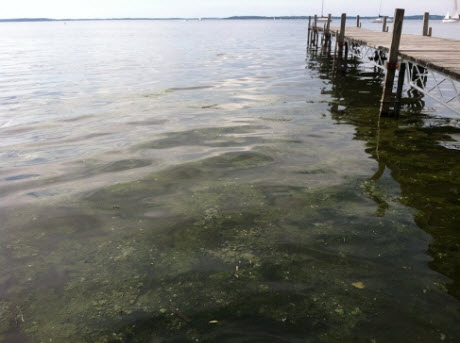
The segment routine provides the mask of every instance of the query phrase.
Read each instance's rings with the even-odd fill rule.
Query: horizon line
[[[37,21],[107,21],[149,20],[217,20],[240,19],[308,19],[310,15],[302,15],[298,16],[294,15],[274,16],[246,15],[233,15],[235,16],[223,17],[117,17],[109,18],[111,17],[103,18],[57,18],[35,17],[13,18],[0,18],[0,22]],[[414,15],[406,15],[405,18],[423,17],[423,14],[416,14]],[[361,19],[371,19],[379,17],[374,15],[375,16],[361,16]],[[445,17],[442,15],[434,14],[430,14],[430,18]],[[357,17],[356,15],[351,15],[346,17],[353,19]],[[332,19],[340,19],[340,16],[332,16]],[[315,15],[311,15],[312,19]]]

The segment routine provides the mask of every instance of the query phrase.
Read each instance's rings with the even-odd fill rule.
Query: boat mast
[[[323,14],[324,10],[324,0],[322,0],[322,4],[321,17],[322,19],[324,16],[324,12]]]
[[[379,14],[379,19],[381,17],[382,7],[383,0],[380,1]]]
[[[454,10],[453,15],[454,19],[459,19],[458,6],[457,0],[453,0],[454,4]]]

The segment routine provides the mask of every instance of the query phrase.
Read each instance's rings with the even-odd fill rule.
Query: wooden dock
[[[309,17],[308,28],[308,49],[316,49],[321,48],[321,54],[334,55],[334,68],[346,64],[349,58],[357,58],[371,63],[385,72],[385,76],[380,111],[380,116],[398,116],[401,108],[401,99],[405,82],[410,87],[422,93],[460,115],[460,40],[437,38],[432,37],[432,30],[429,26],[429,12],[425,13],[421,35],[402,34],[405,9],[395,9],[393,29],[390,33],[387,23],[388,17],[383,17],[381,32],[361,28],[360,16],[356,16],[356,26],[346,26],[347,16],[344,12],[341,17],[340,27],[331,27],[331,14],[328,15],[327,23],[322,26],[318,26],[318,16]],[[397,76],[397,89],[394,95],[395,77]],[[332,48],[332,41],[335,37],[335,49]]]
[[[411,61],[425,67],[436,70],[453,78],[460,81],[460,41],[426,36],[407,34],[402,34],[399,50],[399,56],[404,59]],[[345,36],[345,40],[368,46],[378,50],[388,52],[390,48],[392,39],[392,34],[388,32],[378,32],[366,29],[355,27],[346,27]],[[330,27],[332,36],[341,31],[340,27]],[[318,31],[323,31],[323,27],[318,27]]]

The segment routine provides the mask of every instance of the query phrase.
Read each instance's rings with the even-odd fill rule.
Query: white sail
[[[443,23],[456,23],[460,22],[460,17],[458,11],[458,0],[453,0],[453,12],[450,12],[447,13],[445,18],[443,19]],[[451,13],[453,14],[451,15],[450,13]]]
[[[459,19],[458,6],[458,0],[453,0],[453,7],[452,16],[448,11],[448,14],[445,19]]]
[[[382,14],[382,12],[383,0],[380,1],[379,12],[377,13],[379,13],[377,18],[372,20],[372,23],[383,23],[384,17]],[[387,18],[387,23],[393,23],[393,19],[388,17]]]
[[[327,22],[328,20],[328,16],[325,16],[324,13],[324,0],[322,0],[322,6],[321,13],[321,17],[319,17],[317,18],[317,22]]]

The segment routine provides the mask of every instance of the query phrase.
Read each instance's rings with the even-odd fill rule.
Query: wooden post
[[[313,33],[312,42],[313,40],[313,45],[317,45],[317,20],[318,18],[316,14],[314,17],[313,31],[312,35]]]
[[[318,46],[319,40],[320,31],[318,29],[319,27],[317,23],[316,28],[316,32],[315,30],[316,34],[316,39],[315,37],[316,46]]]
[[[326,27],[327,29],[328,34],[330,30],[331,19],[332,21],[332,15],[330,14],[328,14],[327,27]]]
[[[326,23],[324,23],[323,26],[323,34],[321,38],[321,47],[323,48],[325,44],[326,32]]]
[[[390,113],[390,108],[394,82],[398,61],[399,49],[401,38],[405,9],[396,9],[395,13],[394,22],[391,45],[388,57],[387,68],[387,73],[385,78],[383,92],[380,109],[380,116],[388,116]]]
[[[360,19],[360,15],[357,15],[356,20],[356,25],[359,29],[361,27],[360,24],[361,26]]]
[[[382,32],[388,32],[387,22],[387,18],[389,17],[385,16],[384,15],[383,20]]]
[[[337,30],[335,33],[335,42],[334,53],[333,57],[334,59],[334,63],[335,63],[337,56],[337,52],[338,40],[339,34]]]
[[[428,36],[431,37],[432,37],[432,27],[429,28]]]
[[[341,59],[342,59],[343,55],[344,44],[345,38],[345,33],[346,19],[346,15],[344,12],[341,17],[341,26],[339,35],[338,40],[338,58]]]
[[[401,63],[399,70],[398,77],[398,81],[396,97],[395,112],[395,116],[399,116],[401,107],[402,92],[403,92],[404,83],[406,68],[406,63]]]
[[[331,18],[331,14],[328,14],[328,18],[327,22],[324,26],[324,42],[323,47],[326,51],[327,50],[330,44],[330,36],[331,38],[330,30]]]
[[[307,46],[311,45],[310,44],[311,36],[311,16],[309,16],[308,25],[308,31]]]
[[[333,60],[333,69],[335,72],[337,65],[337,51],[339,35],[339,31],[335,31],[335,44]]]
[[[422,32],[423,36],[428,36],[429,26],[429,12],[425,12],[424,14],[423,23],[423,30]]]

